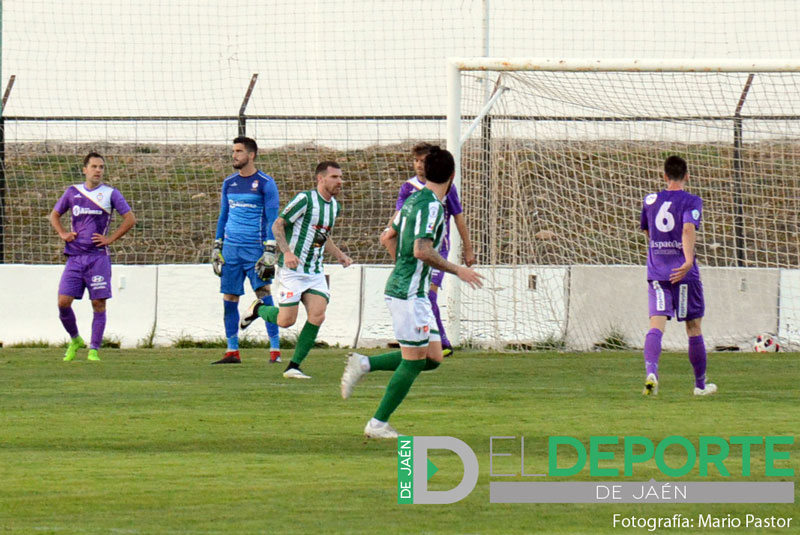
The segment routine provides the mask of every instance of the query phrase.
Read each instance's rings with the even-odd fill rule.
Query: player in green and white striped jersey
[[[427,297],[428,288],[433,268],[414,256],[415,243],[417,239],[431,239],[436,250],[441,246],[445,228],[444,207],[430,188],[423,188],[409,197],[392,222],[391,228],[396,234],[395,266],[386,284],[385,295],[404,300],[415,297]],[[404,340],[397,339],[402,345]]]
[[[450,188],[455,168],[454,159],[449,152],[434,145],[425,159],[426,186],[409,197],[393,221],[391,230],[381,239],[395,260],[395,266],[385,286],[385,300],[392,316],[394,333],[401,347],[401,354],[393,353],[371,357],[355,354],[350,355],[341,381],[342,397],[348,398],[359,379],[369,371],[386,370],[394,371],[381,402],[374,416],[365,427],[365,436],[372,438],[395,438],[399,435],[388,423],[389,417],[401,403],[421,371],[435,369],[442,361],[442,345],[428,295],[432,268],[454,274],[474,288],[482,287],[482,276],[469,267],[456,265],[444,259],[438,252],[444,232],[444,206],[442,202]]]
[[[323,270],[323,252],[333,255],[345,268],[352,264],[352,259],[336,246],[330,236],[340,209],[335,196],[340,193],[343,181],[340,165],[333,161],[322,161],[316,169],[317,188],[299,193],[287,204],[273,225],[273,232],[281,255],[278,262],[281,291],[279,297],[279,307],[265,305],[259,301],[253,302],[239,324],[243,330],[259,316],[284,328],[292,326],[296,322],[299,303],[303,303],[307,313],[307,320],[298,337],[294,354],[283,375],[287,378],[310,379],[299,367],[313,346],[320,327],[324,320],[330,294]]]
[[[299,273],[316,274],[323,272],[323,246],[327,241],[328,236],[333,227],[337,216],[340,210],[339,204],[333,196],[327,199],[315,189],[299,193],[292,200],[284,209],[280,216],[289,226],[285,230],[285,236],[289,249],[286,253],[282,253],[278,261],[279,266]],[[285,264],[287,255],[292,255],[298,259],[297,266],[293,268]]]

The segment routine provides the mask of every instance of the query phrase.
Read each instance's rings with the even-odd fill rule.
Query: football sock
[[[276,324],[279,311],[279,307],[268,305],[266,306],[262,306],[258,308],[258,315],[262,318],[269,323]]]
[[[92,324],[92,331],[89,349],[99,349],[101,346],[104,332],[106,325],[106,311],[101,312],[94,312]]]
[[[433,370],[439,367],[441,363],[426,357],[425,361],[425,365],[423,369],[423,371],[428,371]]]
[[[392,352],[373,356],[375,357],[366,357],[369,362],[369,367],[368,371],[374,372],[381,371],[395,371],[403,359],[403,351],[392,351]],[[421,370],[425,372],[438,368],[441,363],[427,357],[425,360],[425,367]]]
[[[276,335],[271,335],[269,336],[270,344],[270,350],[273,351],[279,351],[280,349],[280,337],[278,333],[274,334]]]
[[[228,351],[238,350],[238,341],[239,319],[238,302],[224,300],[224,319],[225,333],[227,341],[227,347]]]
[[[653,372],[658,378],[658,363],[660,356],[662,344],[662,339],[663,335],[662,331],[656,328],[652,328],[647,333],[644,344],[644,356],[646,371],[646,376]]]
[[[374,416],[378,420],[387,422],[390,416],[403,401],[419,373],[423,370],[425,364],[425,360],[411,360],[403,359],[393,374],[387,386],[382,400]]]
[[[450,348],[452,347],[447,337],[440,315],[440,311],[438,305],[438,292],[433,291],[429,291],[428,295],[434,317],[435,317],[443,348]]]
[[[375,356],[367,357],[369,364],[369,371],[392,371],[396,370],[402,360],[402,351],[395,351]],[[435,369],[439,367],[440,363],[427,357],[425,360],[425,365],[422,371],[427,371]]]
[[[265,319],[266,328],[270,341],[270,346],[272,350],[276,350],[280,349],[279,332],[278,326],[274,322],[270,322]],[[274,301],[272,295],[267,295],[261,299],[263,304],[269,306],[274,306]]]
[[[387,353],[370,357],[368,357],[369,361],[370,371],[393,371],[397,369],[402,359],[402,351],[394,351]]]
[[[688,354],[690,362],[693,366],[695,378],[695,386],[701,389],[705,389],[705,374],[707,362],[707,355],[704,343],[704,339],[702,335],[689,337]]]
[[[320,326],[312,324],[306,321],[298,337],[294,353],[291,361],[299,365],[305,359],[315,342]]]
[[[70,307],[63,308],[59,307],[59,318],[62,324],[67,332],[71,338],[76,338],[79,333],[78,329],[75,315],[73,310],[70,305]]]

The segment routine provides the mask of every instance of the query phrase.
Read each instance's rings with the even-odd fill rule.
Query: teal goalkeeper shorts
[[[222,268],[220,293],[240,296],[244,294],[244,283],[245,277],[249,278],[251,286],[254,291],[271,282],[271,280],[265,281],[259,278],[254,269],[255,264],[263,253],[263,249],[260,245],[248,246],[240,246],[224,244],[222,253],[225,260]]]

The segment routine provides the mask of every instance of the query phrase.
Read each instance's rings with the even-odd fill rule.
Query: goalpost
[[[644,195],[663,189],[663,159],[672,153],[684,156],[689,164],[688,190],[704,198],[703,220],[698,233],[697,255],[707,299],[703,328],[707,346],[720,349],[745,348],[759,332],[776,332],[786,345],[800,342],[800,60],[680,60],[463,58],[448,61],[447,145],[457,159],[456,178],[481,271],[487,277],[484,290],[472,290],[452,279],[448,302],[449,335],[462,343],[508,349],[640,347],[647,328],[646,245],[638,223]],[[686,348],[686,335],[682,325],[671,325],[664,338],[665,347]],[[456,232],[451,234],[453,259],[460,259],[461,241]]]

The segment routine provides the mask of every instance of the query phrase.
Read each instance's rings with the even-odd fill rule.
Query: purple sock
[[[438,292],[433,291],[429,291],[428,295],[431,305],[433,314],[436,320],[437,326],[440,334],[442,346],[444,348],[450,348],[452,347],[447,337],[440,315],[440,311],[438,305]]]
[[[71,307],[63,308],[59,307],[59,319],[71,338],[76,338],[79,334],[76,319],[73,309]]]
[[[648,331],[645,339],[644,348],[644,355],[646,371],[646,376],[653,372],[658,378],[658,362],[660,357],[663,332],[657,328],[653,328]]]
[[[695,380],[695,386],[701,389],[705,389],[705,374],[707,362],[707,355],[702,334],[701,335],[689,337],[688,356],[694,370]]]
[[[92,324],[92,328],[91,341],[89,347],[91,349],[99,349],[101,345],[106,324],[106,311],[101,312],[94,312]]]

